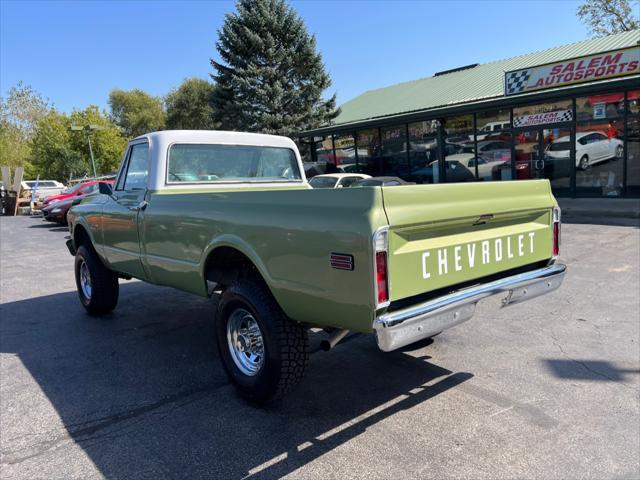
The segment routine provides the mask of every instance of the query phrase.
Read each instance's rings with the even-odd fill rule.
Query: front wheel
[[[79,297],[82,304],[89,314],[94,315],[98,315],[111,312],[117,305],[119,294],[118,276],[107,269],[98,257],[95,251],[90,247],[81,244],[77,251],[75,259],[75,277]]]
[[[230,379],[244,398],[257,403],[264,403],[282,396],[292,390],[300,381],[308,364],[309,354],[309,342],[307,329],[287,318],[263,282],[255,278],[244,278],[237,281],[226,289],[220,299],[217,311],[216,324],[216,342],[223,365]]]
[[[622,145],[620,145],[616,147],[615,153],[614,160],[618,160],[623,158],[624,154],[624,150]]]

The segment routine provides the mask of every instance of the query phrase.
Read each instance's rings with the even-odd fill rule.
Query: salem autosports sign
[[[505,72],[505,96],[536,91],[579,83],[595,81],[636,74],[640,73],[640,46],[597,54],[529,68]]]

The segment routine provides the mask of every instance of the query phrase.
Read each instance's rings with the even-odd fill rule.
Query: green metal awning
[[[463,104],[467,104],[504,98],[504,78],[505,72],[633,46],[640,44],[640,29],[618,34],[579,42],[494,62],[473,66],[455,71],[365,92],[341,106],[341,113],[332,124],[305,133],[310,134],[347,124],[358,124],[389,117],[393,117],[414,112],[425,112]],[[508,97],[511,102],[517,101],[518,96]],[[560,87],[564,90],[572,87]],[[629,77],[624,83],[629,84]]]

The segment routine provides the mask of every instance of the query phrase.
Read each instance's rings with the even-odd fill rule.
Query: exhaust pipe
[[[320,348],[325,351],[329,351],[333,348],[351,332],[345,329],[340,329],[331,334],[329,338],[321,340],[320,344]]]

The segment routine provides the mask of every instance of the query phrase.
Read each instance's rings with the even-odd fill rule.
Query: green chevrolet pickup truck
[[[133,278],[215,298],[215,340],[225,369],[242,396],[261,403],[286,393],[300,381],[309,359],[309,328],[322,328],[327,334],[322,347],[330,349],[350,332],[373,334],[381,351],[391,351],[433,336],[472,317],[478,301],[495,296],[502,307],[531,299],[560,287],[566,268],[557,262],[560,238],[560,212],[547,180],[328,189],[309,188],[296,144],[288,138],[259,134],[207,131],[164,131],[143,135],[128,144],[114,187],[102,183],[100,193],[83,200],[69,211],[69,250],[75,257],[75,277],[81,303],[91,315],[107,314],[117,306],[120,278]]]

